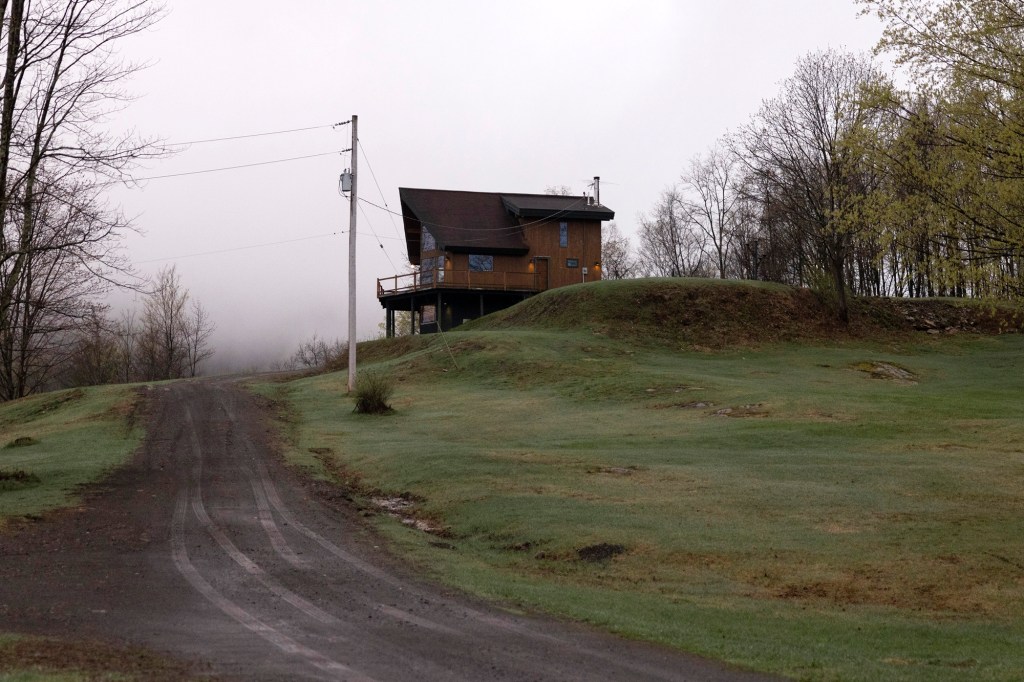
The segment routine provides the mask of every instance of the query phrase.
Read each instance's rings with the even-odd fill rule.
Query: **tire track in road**
[[[202,481],[204,450],[191,410],[185,405],[184,422],[192,457],[188,483],[193,514],[199,524],[217,544],[221,551],[272,594],[328,628],[325,632],[314,632],[296,623],[289,623],[303,634],[333,644],[351,642],[358,636],[364,649],[376,650],[386,657],[389,650],[393,659],[396,645],[348,621],[337,618],[282,585],[235,545],[224,530],[212,520],[203,502]],[[249,457],[249,462],[234,467],[248,482],[253,493],[256,516],[267,535],[276,554],[292,565],[286,555],[290,555],[301,564],[305,564],[288,544],[280,527],[276,524],[265,491],[249,465],[259,461],[251,441],[243,436],[243,446]],[[435,632],[462,638],[464,633],[416,616],[399,608],[377,603],[368,603],[368,608],[382,615]],[[427,660],[417,661],[417,667],[430,679],[458,679],[450,671]],[[224,398],[235,398],[234,394],[219,391],[219,406],[229,427],[234,425],[234,412]],[[225,440],[225,460],[230,460],[228,453],[238,446],[235,428],[229,428]],[[320,658],[330,659],[282,634],[285,639],[301,647],[304,654],[316,663]],[[370,677],[345,677],[345,679],[363,680]],[[346,631],[349,635],[341,635],[339,631]],[[261,506],[266,513],[259,514]],[[318,575],[319,580],[327,576]],[[250,593],[249,598],[258,596]]]
[[[190,408],[185,406],[184,416],[192,458],[188,485],[179,495],[172,526],[172,553],[175,565],[186,580],[209,601],[251,631],[259,635],[287,654],[301,657],[317,669],[332,675],[329,679],[337,679],[337,675],[344,675],[344,679],[362,682],[375,682],[373,678],[363,675],[351,668],[300,643],[264,622],[223,595],[205,579],[191,561],[184,543],[184,528],[188,507],[191,506],[194,516],[227,555],[273,594],[315,620],[328,625],[341,625],[339,620],[278,583],[246,555],[240,551],[221,529],[214,524],[207,513],[202,500],[201,476],[203,453]]]
[[[305,659],[310,665],[332,676],[323,679],[338,679],[337,675],[343,675],[344,679],[362,682],[377,682],[372,678],[362,675],[351,668],[299,643],[256,617],[223,595],[206,580],[191,562],[184,541],[184,528],[190,494],[186,489],[179,496],[174,515],[171,539],[173,561],[179,572],[193,588],[220,610],[285,653]]]
[[[190,482],[193,513],[200,524],[231,559],[273,594],[315,620],[328,625],[340,625],[339,620],[285,587],[269,575],[245,553],[241,552],[221,528],[216,525],[209,516],[203,503],[200,472],[202,466],[203,454],[190,409],[185,407],[185,421],[189,429],[189,440],[196,463],[193,467],[192,478]]]

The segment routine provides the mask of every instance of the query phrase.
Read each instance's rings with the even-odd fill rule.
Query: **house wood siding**
[[[527,261],[537,258],[548,258],[550,273],[548,286],[542,288],[553,288],[583,282],[583,267],[587,268],[586,282],[600,280],[600,268],[593,267],[600,261],[602,231],[600,221],[559,221],[555,220],[523,227],[530,250]],[[566,222],[568,229],[568,241],[566,247],[560,246],[560,222]],[[571,268],[566,265],[568,259],[576,259],[577,267]]]

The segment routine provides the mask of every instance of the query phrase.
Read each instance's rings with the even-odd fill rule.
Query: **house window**
[[[436,322],[436,305],[424,305],[421,309],[421,319],[420,317],[421,324],[432,324]]]
[[[559,227],[559,231],[560,247],[565,248],[568,246],[568,222],[560,222]]]
[[[434,280],[436,258],[425,258],[421,260],[420,271],[420,284],[433,284]]]
[[[579,260],[575,258],[566,259],[566,268],[579,268]]]
[[[422,252],[428,252],[435,251],[437,248],[436,240],[425,226],[422,230]]]
[[[493,271],[493,256],[489,255],[471,255],[468,258],[470,272],[489,272]]]

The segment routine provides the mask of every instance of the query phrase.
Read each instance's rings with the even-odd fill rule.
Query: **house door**
[[[547,290],[550,286],[549,258],[545,257],[535,257],[535,285],[538,290],[542,291]]]

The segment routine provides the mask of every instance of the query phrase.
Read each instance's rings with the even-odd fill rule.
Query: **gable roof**
[[[418,265],[420,260],[420,226],[429,230],[441,249],[457,252],[520,255],[528,253],[520,219],[611,220],[615,213],[603,206],[589,204],[589,197],[534,194],[513,194],[408,188],[399,188],[407,248],[410,262]]]

